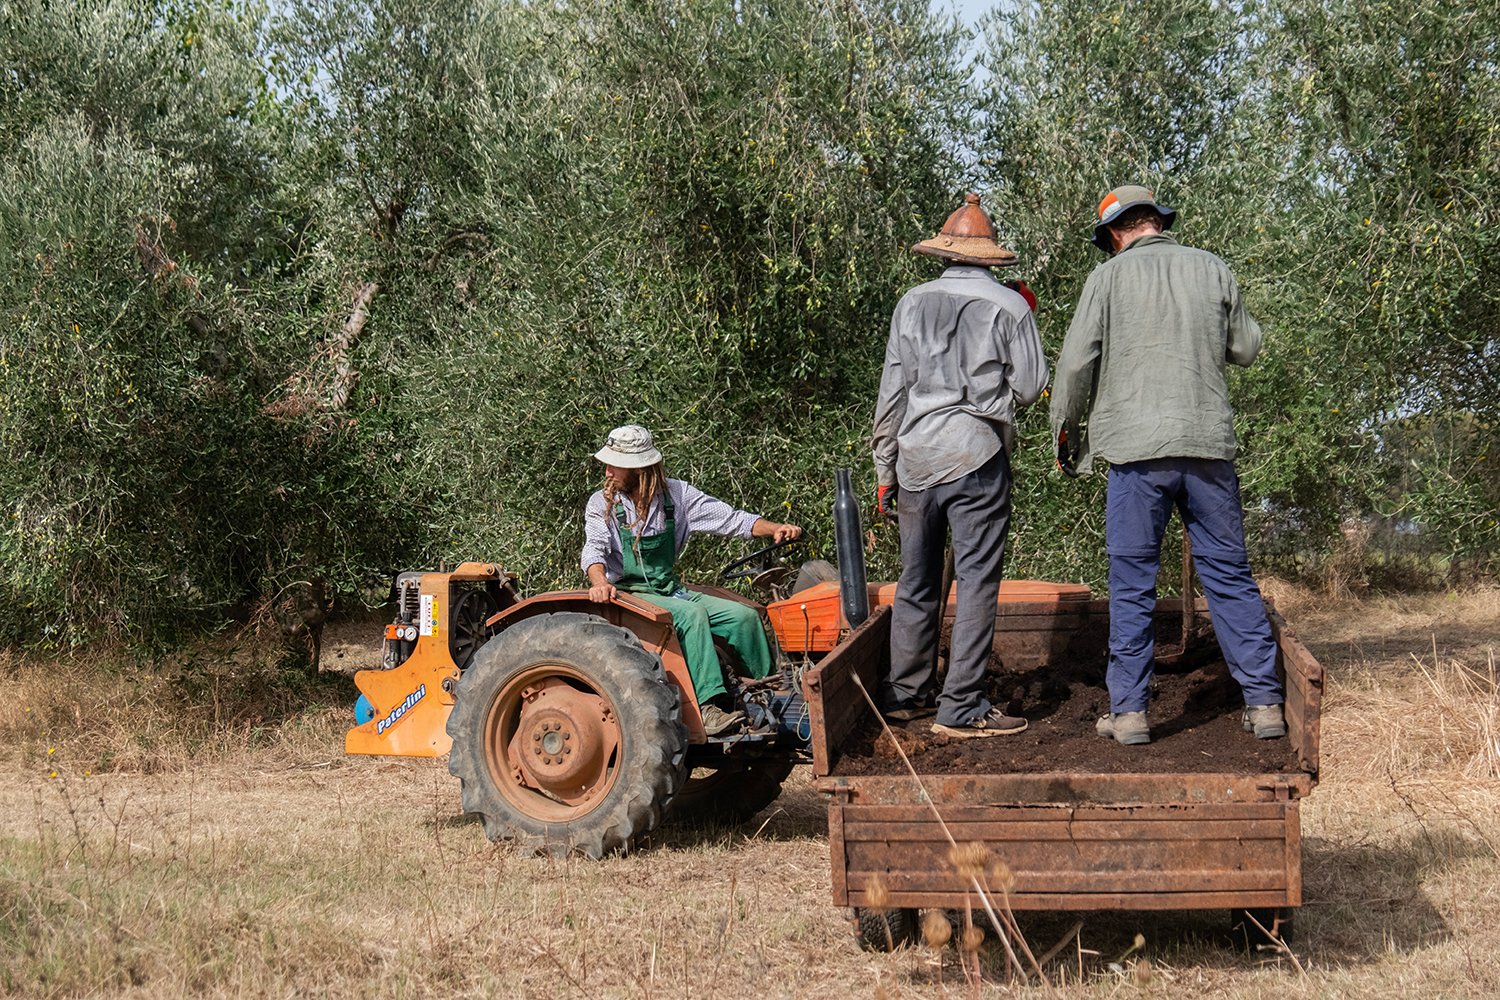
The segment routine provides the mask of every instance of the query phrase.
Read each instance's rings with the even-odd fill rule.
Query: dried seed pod
[[[924,941],[927,946],[935,950],[940,950],[948,944],[952,937],[952,927],[945,915],[939,910],[927,910],[923,915],[921,926]]]
[[[866,887],[866,899],[871,908],[882,911],[888,908],[890,903],[890,893],[883,879],[879,874],[874,874],[869,880]]]
[[[1004,861],[997,858],[989,866],[989,886],[1001,888],[1008,893],[1015,888],[1015,877],[1011,868]]]
[[[964,929],[962,937],[962,949],[967,952],[977,952],[985,937],[985,933],[982,927],[976,926],[971,926]]]
[[[962,877],[974,879],[979,879],[983,877],[986,866],[993,857],[992,852],[981,843],[972,842],[951,847],[947,858]]]

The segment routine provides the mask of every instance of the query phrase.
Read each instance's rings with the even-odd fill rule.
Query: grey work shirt
[[[995,279],[985,267],[952,265],[939,278],[908,290],[894,310],[874,422],[872,448],[879,484],[919,490],[953,481],[980,468],[1003,447],[1009,452],[1013,444],[1015,409],[1036,401],[1047,382],[1048,373],[1034,318],[1024,298]]]
[[[1226,378],[1226,363],[1249,367],[1259,352],[1263,334],[1242,303],[1237,283],[1227,264],[1212,253],[1182,246],[1165,233],[1138,238],[1089,275],[1058,360],[1051,401],[1053,439],[1066,423],[1075,429],[1085,422],[1077,464],[1080,473],[1090,469],[1095,456],[1112,465],[1169,457],[1234,459],[1236,444]]]
[[[674,554],[680,556],[692,532],[706,532],[748,539],[759,515],[736,509],[683,481],[669,478],[665,482],[673,503],[675,531]],[[585,540],[581,555],[581,567],[587,574],[588,567],[597,563],[604,564],[607,579],[612,583],[618,581],[623,572],[622,549],[618,523],[613,511],[605,511],[603,491],[599,490],[590,495],[585,508]],[[640,531],[641,535],[657,534],[665,530],[665,510],[659,496],[652,504]],[[625,510],[627,525],[633,524],[639,515],[634,505],[623,493],[619,499]]]

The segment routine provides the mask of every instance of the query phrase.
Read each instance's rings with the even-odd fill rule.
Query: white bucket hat
[[[632,424],[618,427],[611,431],[604,447],[594,454],[595,458],[603,463],[621,468],[645,468],[663,461],[662,453],[655,447],[651,433],[642,426]]]

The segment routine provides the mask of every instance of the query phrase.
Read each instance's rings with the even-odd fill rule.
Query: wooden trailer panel
[[[819,786],[832,796],[829,827],[836,905],[866,906],[869,886],[878,879],[889,893],[890,905],[904,907],[961,907],[971,888],[949,859],[953,844],[984,843],[995,859],[983,882],[998,894],[1010,872],[1009,901],[1016,909],[1184,909],[1229,906],[1295,906],[1301,903],[1299,812],[1295,797],[1311,786],[1308,778],[1285,783],[1232,775],[1177,776],[1055,775],[924,777],[924,784],[942,816],[941,822],[910,780],[887,776],[825,779]],[[1049,795],[1067,796],[1063,801],[1047,801]]]
[[[823,777],[830,773],[833,749],[840,745],[873,710],[853,678],[857,676],[871,699],[878,699],[878,678],[889,670],[890,606],[875,608],[867,620],[815,668],[804,676],[804,697],[808,706],[814,774]]]
[[[872,698],[889,659],[889,609],[881,608],[805,678],[812,728],[814,767],[819,789],[830,798],[829,829],[834,903],[865,908],[870,886],[878,878],[894,907],[962,907],[972,890],[948,858],[952,844],[983,843],[1010,874],[1008,901],[1016,909],[1089,910],[1153,910],[1299,906],[1302,898],[1299,801],[1317,781],[1323,668],[1276,614],[1272,620],[1287,687],[1289,738],[1298,760],[1298,772],[1273,774],[1049,774],[923,775],[921,788],[908,774],[831,777],[839,746],[872,711],[853,679],[857,674]],[[1077,632],[1077,612],[1070,607],[1059,619],[1060,631]],[[992,869],[986,886],[998,892],[1007,879]],[[1038,606],[1021,614],[1057,614],[1059,609]],[[1181,606],[1163,601],[1158,613],[1170,614]],[[1108,609],[1099,601],[1086,614],[1103,615]]]
[[[1279,614],[1272,613],[1271,621],[1279,652],[1279,662],[1286,688],[1285,710],[1288,727],[1288,737],[1298,757],[1298,765],[1304,771],[1316,776],[1320,765],[1320,716],[1324,674],[1322,666],[1294,634]]]

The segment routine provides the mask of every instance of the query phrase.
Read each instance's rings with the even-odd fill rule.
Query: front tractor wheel
[[[488,837],[559,857],[575,852],[593,858],[628,849],[657,826],[664,810],[683,783],[688,737],[677,694],[657,657],[645,651],[634,634],[592,615],[558,612],[521,621],[482,646],[459,681],[446,731],[454,740],[448,769],[460,779],[464,811],[482,816]]]

